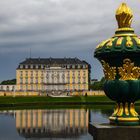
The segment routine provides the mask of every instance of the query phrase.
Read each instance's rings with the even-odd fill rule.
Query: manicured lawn
[[[6,96],[8,97],[0,97],[0,104],[11,104],[26,103],[43,103],[41,102],[50,103],[54,103],[56,102],[61,103],[59,102],[64,103],[68,103],[66,102],[70,103],[73,102],[71,103],[78,102],[84,103],[89,102],[113,102],[105,96],[86,96],[88,97],[83,96],[67,97],[50,97],[42,96],[34,97],[36,96],[26,97],[12,97],[8,96],[10,97]]]
[[[106,108],[108,105],[109,109],[112,105],[112,108],[114,108],[115,102],[111,101],[108,97],[104,96],[86,96],[88,97],[83,96],[65,97],[55,97],[39,96],[21,97],[15,97],[7,96],[5,97],[0,97],[0,110],[7,109],[16,109],[35,108],[71,108],[97,108],[95,107],[100,108],[101,106]],[[138,101],[137,103],[136,101],[137,108],[140,108],[140,101]]]
[[[88,97],[82,96],[65,97],[55,97],[39,96],[18,97],[4,96],[2,97],[0,97],[0,107],[7,107],[26,106],[34,106],[51,105],[56,105],[54,106],[60,105],[64,105],[62,106],[69,105],[73,106],[84,105],[110,105],[116,103],[112,101],[107,97],[105,96],[86,96]],[[140,101],[138,101],[137,104],[140,105]]]

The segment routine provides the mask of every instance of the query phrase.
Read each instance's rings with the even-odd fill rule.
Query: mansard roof
[[[60,64],[60,65],[63,64],[89,64],[85,61],[82,61],[77,58],[53,58],[49,57],[51,58],[28,58],[19,64],[23,65],[21,64],[25,65],[32,64],[43,64],[47,65]]]

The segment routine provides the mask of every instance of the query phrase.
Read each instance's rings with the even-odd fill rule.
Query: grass
[[[93,102],[113,102],[105,96],[86,96],[88,97],[82,96],[66,97],[58,97],[60,98],[55,97],[37,96],[39,97],[34,96],[28,97],[30,96],[26,97],[28,96],[24,97],[16,97],[6,96],[8,97],[3,96],[1,97],[0,98],[0,104],[16,104],[20,103],[18,104],[25,103],[45,103],[43,102],[48,103],[75,103],[73,102],[77,103],[76,102],[82,103]]]
[[[114,105],[115,103],[107,97],[105,96],[82,96],[64,97],[56,97],[38,96],[25,96],[19,97],[5,96],[1,96],[0,99],[0,109],[7,108],[21,108],[19,109],[26,108],[92,108],[94,104],[94,107],[98,105]],[[140,105],[140,101],[139,102],[138,100],[137,105]]]

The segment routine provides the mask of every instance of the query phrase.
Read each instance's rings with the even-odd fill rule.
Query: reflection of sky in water
[[[4,115],[0,114],[0,140],[24,140],[24,138],[19,137],[19,136],[16,129],[16,122],[14,118],[14,117]]]
[[[24,139],[33,140],[66,140],[64,139],[71,140],[90,140],[94,139],[88,133],[88,128],[87,128],[89,120],[88,121],[89,117],[91,121],[91,123],[107,123],[108,121],[108,115],[104,114],[105,111],[103,112],[99,110],[93,110],[95,109],[90,110],[90,117],[89,116],[89,110],[79,109],[64,109],[58,110],[54,109],[56,110],[22,110],[15,111],[16,116],[14,119],[14,110],[13,112],[11,111],[8,113],[1,112],[0,115],[0,140],[26,140]],[[26,139],[24,134],[29,132],[29,134],[32,133],[30,128],[28,128],[27,132],[24,127],[23,129],[22,127],[24,121],[24,126],[25,128],[25,123],[27,126],[28,120],[30,123],[30,125],[34,123],[36,124],[35,121],[36,119],[37,123],[40,115],[36,115],[39,116],[34,118],[34,116],[39,112],[41,112],[42,116],[41,115],[42,121],[42,127],[41,125],[39,129],[43,129],[42,130],[46,129],[43,133],[49,133],[56,134],[53,132],[54,128],[53,124],[58,125],[62,126],[61,127],[57,133],[60,133],[58,137],[57,136],[53,137],[53,134],[50,138],[47,134],[44,135],[48,137],[42,138],[34,138],[31,137]],[[75,133],[77,133],[77,128],[80,127],[79,130],[79,134],[75,136]],[[59,137],[64,133],[61,131],[65,131],[66,135],[63,137]],[[70,136],[68,138],[67,135],[68,132],[70,132]],[[51,117],[49,118],[48,119],[49,121],[47,122],[47,117]],[[55,115],[54,119],[53,120],[53,115]],[[66,118],[65,119],[64,121],[62,117]],[[34,128],[35,132],[37,128]],[[32,112],[31,114],[30,116],[30,112]],[[58,128],[59,126],[55,127]],[[41,131],[38,132],[41,133]],[[31,120],[28,119],[30,118]],[[69,131],[67,130],[70,129]]]
[[[109,121],[108,120],[108,116],[106,114],[102,114],[101,111],[98,111],[90,110],[90,121],[92,124],[95,123],[108,123]]]

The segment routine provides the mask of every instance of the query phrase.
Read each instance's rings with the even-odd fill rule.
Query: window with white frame
[[[36,85],[36,90],[38,90],[38,85]]]
[[[83,65],[83,68],[86,68],[86,65]]]
[[[20,65],[21,70],[23,67],[23,65]]]
[[[33,71],[31,71],[31,77],[33,77]]]
[[[36,85],[38,82],[38,78],[36,78]]]
[[[21,84],[20,86],[20,90],[23,90],[23,86]]]
[[[29,83],[33,83],[33,77],[32,76],[30,80],[32,81]]]
[[[20,75],[22,78],[23,74],[23,71],[20,71]]]
[[[28,71],[25,71],[25,74],[27,78],[28,76]]]
[[[31,85],[31,90],[33,90],[33,85]]]
[[[28,84],[28,78],[26,76],[26,84]]]
[[[28,85],[26,85],[26,92],[28,89]]]
[[[23,82],[23,78],[21,76],[20,80],[20,84],[24,83]]]

